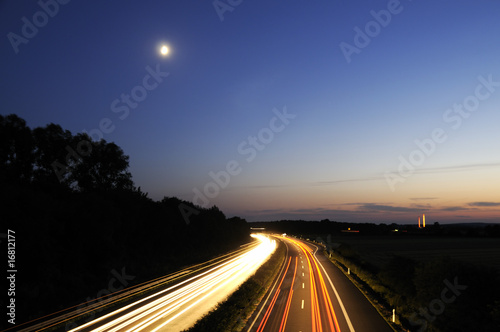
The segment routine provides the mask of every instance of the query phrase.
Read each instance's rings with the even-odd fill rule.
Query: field
[[[347,244],[367,262],[381,268],[388,262],[392,255],[397,255],[410,258],[421,261],[428,261],[438,257],[445,256],[467,263],[492,267],[500,271],[500,239],[496,238],[457,238],[435,237],[389,236],[349,236],[331,237],[331,243],[336,244]]]

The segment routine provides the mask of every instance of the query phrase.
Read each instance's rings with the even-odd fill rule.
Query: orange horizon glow
[[[340,222],[356,222],[411,224],[415,223],[414,218],[423,203],[419,202],[415,203],[411,198],[387,201],[372,201],[368,203],[359,203],[360,201],[348,201],[344,198],[338,202],[319,201],[313,202],[298,196],[291,198],[289,202],[284,202],[268,199],[264,196],[238,203],[233,206],[233,202],[239,198],[231,191],[232,197],[223,197],[229,200],[221,202],[219,207],[229,214],[239,215],[249,221],[296,220],[320,220],[327,219]],[[442,224],[461,223],[500,223],[500,203],[492,199],[481,198],[476,201],[451,201],[439,198],[434,198],[425,203],[427,214],[432,213],[432,221]],[[420,227],[423,227],[422,215],[420,215]]]
[[[475,169],[460,171],[416,174],[400,185],[395,192],[391,192],[383,180],[332,182],[313,182],[309,176],[297,176],[291,184],[290,178],[280,173],[269,175],[256,184],[245,178],[235,178],[236,187],[231,190],[221,191],[213,203],[232,214],[241,216],[249,221],[272,220],[318,220],[327,219],[342,222],[357,222],[413,224],[415,214],[421,217],[422,228],[422,209],[432,216],[432,223],[437,222],[441,224],[470,222],[500,223],[500,201],[497,194],[500,181],[498,169],[490,167],[479,172]],[[328,179],[328,174],[322,174],[319,169],[314,178]]]

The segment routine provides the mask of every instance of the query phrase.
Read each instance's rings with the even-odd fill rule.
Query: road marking
[[[317,259],[316,254],[318,247],[316,246],[315,245],[316,249],[313,255],[314,256],[324,272],[336,296],[343,313],[347,323],[350,331],[353,332],[355,331],[350,319],[342,302],[338,293],[325,269],[319,260]]]
[[[304,273],[302,273],[303,278],[304,277]]]
[[[302,300],[301,309],[304,309],[304,300]]]
[[[302,266],[302,270],[304,267],[305,266]]]
[[[302,287],[304,290],[304,283],[302,283]]]

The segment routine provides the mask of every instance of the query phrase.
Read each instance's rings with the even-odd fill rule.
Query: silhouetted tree
[[[33,130],[33,134],[35,145],[34,155],[35,159],[34,180],[40,183],[61,184],[56,174],[56,170],[54,168],[54,163],[58,161],[64,161],[69,152],[70,146],[72,139],[72,135],[70,131],[61,129],[61,126],[52,123],[44,127],[38,127]]]
[[[32,178],[34,157],[33,153],[34,143],[30,128],[26,126],[26,121],[14,114],[10,114],[5,117],[0,115],[0,174],[2,182],[6,181],[11,182],[18,182],[16,181],[29,182]]]
[[[16,257],[23,262],[23,273],[18,282],[23,285],[16,294],[18,298],[19,321],[25,321],[81,302],[101,288],[113,269],[126,268],[127,273],[137,276],[134,282],[145,281],[176,270],[187,264],[197,263],[238,247],[249,240],[249,227],[243,219],[228,220],[216,206],[206,209],[176,198],[166,198],[160,202],[155,202],[139,189],[135,189],[128,169],[129,158],[117,144],[104,141],[92,142],[87,134],[74,135],[54,123],[31,130],[24,120],[15,115],[0,116],[0,200],[5,208],[0,210],[0,220],[21,233],[23,245],[16,249]]]
[[[69,177],[69,182],[78,190],[84,192],[98,191],[119,190],[134,190],[131,173],[128,171],[129,161],[129,157],[123,153],[123,150],[114,143],[107,143],[104,139],[97,142],[93,142],[91,147],[84,153],[80,155],[82,160],[76,160]],[[73,139],[73,146],[77,146],[81,142],[90,142],[90,138],[85,134],[78,134]]]

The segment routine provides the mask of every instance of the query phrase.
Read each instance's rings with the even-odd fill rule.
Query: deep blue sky
[[[228,216],[239,215],[249,220],[330,218],[338,221],[413,222],[423,212],[432,221],[500,221],[500,155],[500,86],[480,87],[481,97],[477,110],[457,120],[458,113],[445,112],[475,94],[479,76],[500,83],[500,2],[496,1],[313,1],[243,1],[220,18],[211,1],[72,1],[63,5],[46,22],[37,1],[0,1],[0,30],[2,36],[0,72],[1,114],[17,113],[33,128],[53,122],[74,133],[98,128],[101,119],[110,119],[115,129],[102,137],[119,145],[129,157],[134,183],[156,200],[168,195],[194,201],[194,189],[202,190],[212,180],[209,173],[224,170],[231,159],[238,163],[239,171],[223,189],[219,187],[207,204],[217,204]],[[389,183],[385,174],[399,175],[400,156],[407,159],[418,148],[414,141],[428,139],[437,127],[447,136],[404,181]],[[169,74],[125,117],[112,111],[111,103],[141,85],[150,67]],[[371,11],[378,11],[392,9],[390,22],[372,33],[369,44],[351,55],[349,63],[340,48],[341,42],[355,46],[355,28],[376,27]],[[250,160],[248,136],[257,136],[284,107],[294,118],[280,131],[265,137],[270,142]],[[15,34],[23,37],[23,16],[32,24],[35,16],[40,26],[37,33],[15,48],[9,39]],[[168,57],[160,56],[158,49],[163,42],[172,49]]]

